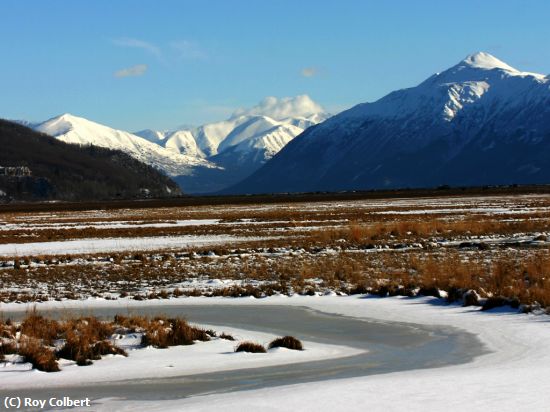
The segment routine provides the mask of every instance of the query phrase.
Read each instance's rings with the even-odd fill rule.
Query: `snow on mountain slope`
[[[239,123],[238,119],[229,120],[208,124],[195,128],[182,127],[172,131],[160,131],[147,129],[134,133],[137,135],[144,138],[149,141],[165,147],[173,151],[200,157],[205,157],[217,154],[217,150],[220,143]],[[194,143],[189,140],[193,139]]]
[[[187,130],[180,130],[167,134],[164,144],[165,148],[174,152],[183,154],[198,158],[205,158],[206,156],[203,151],[199,147],[191,131]]]
[[[143,138],[153,143],[160,144],[161,146],[164,139],[165,141],[166,136],[166,132],[162,131],[158,131],[150,129],[146,129],[136,132],[132,133],[135,135]]]
[[[231,119],[219,122],[207,124],[199,127],[192,132],[196,140],[198,146],[206,156],[212,156],[217,154],[220,143],[237,127],[247,119],[243,117],[235,119]]]
[[[306,95],[281,98],[269,97],[250,109],[242,109],[235,112],[232,119],[237,120],[239,124],[220,144],[217,151],[221,153],[233,146],[239,146],[238,152],[250,151],[250,155],[266,160],[272,157],[290,141],[308,127],[326,120],[329,116],[323,108]],[[266,138],[262,138],[264,134]]]
[[[163,171],[168,175],[173,176],[189,174],[192,167],[215,167],[204,159],[173,152],[143,138],[127,132],[110,128],[83,118],[68,114],[64,114],[37,125],[35,129],[69,143],[81,145],[93,145],[122,151],[143,162]]]
[[[532,93],[531,86],[548,84],[548,79],[539,74],[519,71],[487,53],[480,52],[468,56],[458,64],[443,72],[434,74],[418,86],[393,92],[374,103],[368,103],[360,104],[341,114],[340,120],[362,119],[366,116],[372,117],[377,116],[396,119],[411,116],[435,116],[436,119],[449,121],[459,112],[474,104],[490,91],[483,100],[483,105],[493,104],[497,100],[521,104],[523,93]]]
[[[264,116],[257,116],[245,117],[244,116],[244,121],[230,132],[220,144],[217,151],[220,153],[232,146],[237,145],[242,142],[253,138],[279,125],[279,122],[271,118]]]
[[[321,113],[316,113],[306,117],[299,117],[301,116],[288,118],[282,120],[282,123],[289,124],[300,128],[304,130],[312,126],[327,120],[330,116],[329,114],[324,112],[319,112]]]
[[[287,142],[296,136],[296,127],[302,131],[311,126],[327,119],[329,115],[325,113],[321,106],[316,103],[307,95],[282,98],[268,97],[252,108],[238,110],[227,120],[204,125],[194,129],[180,130],[163,135],[163,139],[157,139],[157,143],[174,150],[181,147],[185,152],[189,153],[191,134],[194,138],[198,149],[208,158],[219,154],[230,148],[250,139],[254,140],[254,144],[246,144],[241,146],[241,152],[246,147],[255,152],[262,151],[261,158],[264,151],[269,154],[264,158],[269,158],[275,154],[274,146],[262,147],[258,138],[262,133],[271,133],[273,128],[283,125],[291,125],[295,128],[282,128],[279,133],[290,132],[284,138]],[[183,137],[176,132],[185,132],[185,139],[187,143],[183,145],[178,142]],[[149,131],[147,137],[154,133],[163,133]],[[172,138],[177,142],[171,142]]]
[[[277,153],[296,136],[303,132],[302,128],[289,124],[279,124],[266,131],[264,131],[247,139],[241,141],[233,146],[235,151],[244,153],[263,154],[263,160],[267,160],[274,156]]]
[[[309,127],[325,120],[330,116],[321,107],[306,95],[283,98],[268,97],[252,108],[238,110],[227,120],[208,124],[192,129],[185,129],[163,134],[164,139],[157,139],[157,143],[170,150],[180,153],[207,159],[223,169],[218,171],[204,170],[197,170],[192,175],[178,179],[179,183],[190,192],[199,192],[206,193],[220,190],[235,183],[251,174],[282,149],[289,142]]]
[[[296,136],[303,132],[303,129],[289,124],[278,124],[267,130],[261,130],[258,134],[249,136],[245,139],[239,140],[238,144],[230,145],[219,153],[207,159],[222,168],[217,170],[207,169],[198,171],[192,176],[181,177],[176,180],[191,193],[210,193],[219,191],[236,183],[250,175],[277,153]]]
[[[206,157],[214,156],[247,139],[255,137],[262,132],[267,132],[275,126],[282,124],[288,124],[305,129],[328,118],[322,107],[316,103],[308,95],[299,95],[301,96],[280,98],[272,97],[265,98],[257,105],[248,109],[238,109],[228,120],[206,124],[194,129],[187,129],[194,137],[198,147]],[[169,146],[168,142],[171,136],[167,136],[165,146]]]
[[[515,69],[504,62],[493,56],[487,53],[483,52],[479,52],[468,56],[462,61],[461,67],[462,66],[466,65],[473,68],[478,68],[487,70],[491,70],[496,68],[504,70],[511,72],[519,72]]]
[[[417,86],[393,92],[373,103],[360,104],[306,131],[287,145],[269,162],[248,179],[227,191],[233,193],[245,193],[283,191],[347,190],[358,189],[435,186],[443,184],[470,185],[522,183],[550,183],[550,80],[543,75],[519,71],[487,53],[477,53],[469,56],[448,70],[435,74]]]

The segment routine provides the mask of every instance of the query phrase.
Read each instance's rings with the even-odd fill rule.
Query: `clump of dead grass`
[[[219,336],[220,339],[222,339],[230,341],[235,341],[235,339],[232,335],[225,332],[222,332]]]
[[[296,338],[292,336],[286,336],[278,338],[269,343],[269,349],[278,348],[276,347],[281,347],[293,350],[303,350],[303,346],[301,341]]]
[[[247,341],[243,341],[245,342],[241,342],[235,349],[235,352],[239,352],[258,353],[267,353],[267,352],[264,346],[258,343]]]
[[[191,345],[196,341],[207,341],[211,339],[209,335],[205,330],[189,325],[183,318],[176,318],[156,317],[147,325],[146,330],[142,338],[142,344],[145,346],[152,346],[158,348],[166,348],[170,346]]]
[[[184,318],[175,318],[157,317],[153,319],[140,316],[128,316],[116,315],[113,321],[102,321],[92,316],[55,320],[47,318],[39,314],[33,309],[18,326],[8,320],[0,323],[0,360],[4,360],[6,355],[17,354],[23,357],[24,361],[31,363],[36,369],[48,372],[59,371],[57,360],[61,358],[75,361],[78,366],[88,365],[106,355],[118,355],[127,356],[126,351],[115,344],[113,338],[114,334],[123,334],[137,332],[142,334],[144,344],[160,348],[179,345],[190,345],[197,341],[208,341],[211,336],[216,336],[216,332],[189,325]],[[61,344],[58,350],[53,346]]]
[[[17,352],[23,357],[25,361],[31,363],[34,369],[46,372],[56,372],[60,370],[57,361],[54,350],[46,346],[44,346],[40,340],[32,337],[25,337],[20,340]]]

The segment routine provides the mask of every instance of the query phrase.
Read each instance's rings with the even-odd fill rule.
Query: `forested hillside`
[[[74,201],[87,200],[120,199],[176,196],[181,194],[180,189],[172,180],[153,168],[140,162],[121,152],[92,146],[79,146],[65,143],[16,123],[0,119],[0,200],[70,200]]]

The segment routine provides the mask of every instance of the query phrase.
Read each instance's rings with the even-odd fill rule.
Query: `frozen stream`
[[[476,335],[451,327],[428,326],[394,322],[384,322],[329,314],[298,306],[268,305],[188,305],[182,303],[175,305],[132,307],[131,314],[185,316],[192,323],[224,326],[283,335],[289,334],[304,340],[364,349],[370,352],[343,358],[287,365],[235,370],[170,378],[106,382],[89,387],[79,386],[75,381],[74,386],[13,391],[0,391],[0,397],[17,395],[38,398],[48,398],[53,396],[79,398],[90,397],[96,399],[116,397],[131,400],[158,400],[175,399],[201,394],[227,392],[332,379],[338,379],[416,369],[437,367],[468,362],[487,351]],[[127,314],[127,310],[119,308],[98,307],[77,310],[72,308],[70,312],[112,318],[116,313]],[[16,319],[22,317],[23,313],[6,311],[2,316]],[[62,312],[52,310],[52,316],[63,316]]]

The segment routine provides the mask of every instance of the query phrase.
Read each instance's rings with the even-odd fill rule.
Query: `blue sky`
[[[139,0],[85,1],[52,0],[48,1],[0,0],[0,117],[41,121],[67,111],[114,127],[133,131],[145,128],[163,129],[224,119],[237,108],[251,106],[267,96],[281,97],[307,94],[333,113],[361,102],[375,100],[396,89],[415,85],[433,73],[451,67],[472,51],[488,51],[518,69],[550,74],[550,23],[550,4],[548,0],[501,1],[356,0],[201,1]]]

